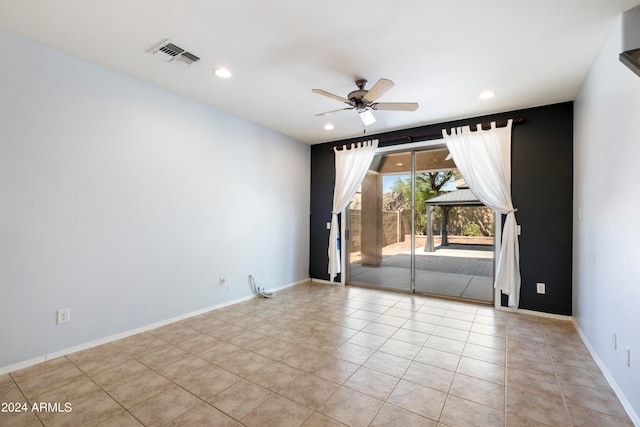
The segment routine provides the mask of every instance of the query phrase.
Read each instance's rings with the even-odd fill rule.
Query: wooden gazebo
[[[436,206],[448,207],[463,206],[484,206],[473,193],[467,185],[463,184],[455,190],[430,199],[425,202],[426,208],[426,225],[427,237],[424,250],[426,252],[435,252],[432,227],[433,211]],[[448,219],[447,210],[443,208],[442,223],[442,239],[441,246],[447,246],[448,244],[446,227]]]

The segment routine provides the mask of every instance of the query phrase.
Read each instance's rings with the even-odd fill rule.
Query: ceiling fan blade
[[[376,103],[371,106],[375,110],[400,111],[416,111],[420,105],[417,103],[395,102],[386,102],[384,103]]]
[[[339,96],[325,91],[320,89],[312,89],[312,92],[340,101],[350,105],[352,103],[347,99]]]
[[[368,92],[363,98],[366,102],[372,102],[374,101],[384,94],[394,86],[394,84],[391,80],[387,79],[381,78],[371,87]]]
[[[322,113],[316,114],[316,116],[324,116],[347,110],[351,110],[355,108],[353,107],[347,107],[349,108],[344,108],[336,110],[334,110]]]

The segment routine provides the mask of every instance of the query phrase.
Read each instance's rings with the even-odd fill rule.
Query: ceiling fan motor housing
[[[362,95],[357,96],[359,95],[352,96],[352,94],[356,92],[362,92],[360,91],[355,91],[350,94],[349,93],[349,98],[352,104],[355,108],[357,111],[361,111],[369,107],[369,103],[368,103],[362,99]],[[366,95],[366,91],[364,91],[365,93]]]
[[[352,103],[355,108],[358,112],[363,111],[369,106],[367,102],[363,100],[363,99],[369,91],[364,89],[367,83],[367,79],[360,79],[355,82],[358,87],[358,90],[353,91],[348,94],[348,98]]]

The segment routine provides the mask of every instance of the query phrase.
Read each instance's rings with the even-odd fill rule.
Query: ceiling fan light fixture
[[[232,74],[227,68],[221,67],[216,69],[215,68],[214,73],[215,75],[221,78],[227,79],[233,76],[232,75]]]
[[[479,98],[482,99],[489,99],[494,97],[495,96],[495,92],[491,90],[485,90],[479,94]]]
[[[365,111],[361,111],[358,113],[361,119],[365,126],[373,124],[376,120],[370,110],[363,110]]]

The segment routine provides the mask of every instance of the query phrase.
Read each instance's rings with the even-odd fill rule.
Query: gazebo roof
[[[430,199],[426,201],[426,205],[482,205],[482,204],[469,188],[462,188],[441,195]]]

